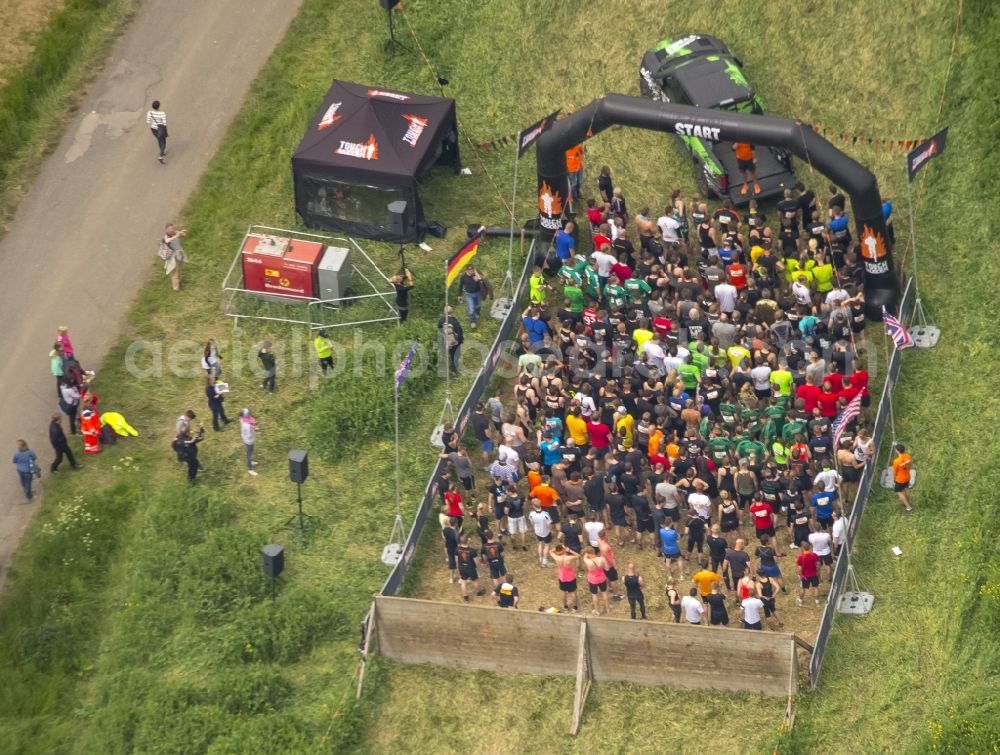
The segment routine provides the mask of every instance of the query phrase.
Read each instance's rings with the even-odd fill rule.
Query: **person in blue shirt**
[[[562,420],[555,411],[547,409],[543,424],[544,426],[544,433],[548,434],[556,441],[561,444],[563,427]]]
[[[572,235],[575,227],[573,222],[568,222],[565,227],[557,231],[554,240],[555,251],[559,260],[564,263],[571,259],[575,252],[575,241]]]
[[[552,437],[547,431],[542,434],[542,441],[538,444],[542,454],[543,473],[547,475],[551,473],[551,467],[556,464],[561,460],[560,447],[559,441]]]
[[[831,529],[833,522],[834,498],[834,493],[825,492],[821,485],[814,487],[814,494],[811,497],[811,503],[817,523],[823,529]]]
[[[683,577],[683,568],[681,552],[678,541],[679,537],[678,533],[674,528],[673,520],[665,519],[659,530],[659,536],[661,544],[661,550],[664,557],[665,563],[668,573],[673,574],[675,567],[678,567],[679,577]]]
[[[544,321],[540,319],[538,309],[532,306],[528,306],[522,313],[522,323],[532,345],[542,343],[548,331],[548,326]]]
[[[849,229],[849,220],[847,214],[838,206],[832,207],[833,215],[828,227],[831,238],[831,245],[838,246],[846,250],[850,246],[851,240],[851,235]]]
[[[16,444],[17,448],[13,456],[12,462],[17,471],[27,500],[33,500],[32,481],[37,465],[37,458],[35,452],[31,450],[23,439],[19,439]]]

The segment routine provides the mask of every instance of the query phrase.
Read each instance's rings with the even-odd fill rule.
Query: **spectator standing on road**
[[[244,408],[240,420],[241,438],[246,450],[246,463],[248,473],[252,476],[258,476],[257,471],[253,468],[256,464],[253,458],[254,456],[257,433],[257,423],[255,418],[251,414],[249,408]]]
[[[460,289],[466,304],[470,322],[470,328],[476,329],[478,320],[484,297],[484,280],[481,274],[470,264],[463,272],[459,279]]]
[[[61,415],[57,413],[52,415],[49,428],[49,438],[52,446],[56,453],[55,459],[50,467],[50,472],[57,472],[60,465],[64,457],[69,461],[70,465],[74,470],[79,468],[68,442],[66,435],[61,426]]]
[[[68,416],[71,434],[77,434],[77,414],[81,398],[81,394],[79,390],[69,377],[65,377],[60,390],[61,394],[61,398],[59,406],[60,410]]]
[[[262,342],[258,355],[258,359],[264,372],[262,384],[262,388],[274,394],[276,387],[276,360],[270,339]]]
[[[147,111],[146,122],[158,144],[159,152],[158,159],[161,164],[165,164],[165,159],[167,151],[166,147],[166,143],[168,136],[167,121],[166,114],[161,109],[161,104],[157,99],[151,102],[151,110]]]
[[[66,357],[63,345],[57,340],[49,354],[51,374],[55,377],[57,386],[57,399],[61,399],[61,386],[66,370]]]
[[[181,288],[181,271],[183,266],[188,260],[187,256],[181,245],[181,240],[187,233],[186,229],[177,230],[172,222],[165,225],[165,232],[161,240],[160,248],[161,256],[165,263],[165,274],[170,276],[173,290],[178,292]]]
[[[31,450],[25,440],[19,439],[16,444],[16,450],[13,455],[12,462],[14,464],[27,500],[33,500],[32,481],[38,469],[37,464],[37,458],[35,452]]]

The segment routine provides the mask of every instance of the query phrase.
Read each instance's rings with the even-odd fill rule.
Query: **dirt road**
[[[147,0],[111,54],[105,68],[55,152],[47,160],[0,245],[0,428],[0,448],[6,456],[0,477],[0,588],[12,556],[39,502],[25,503],[11,460],[15,438],[24,437],[37,452],[45,473],[53,455],[47,437],[47,419],[56,406],[54,379],[50,375],[47,356],[58,324],[70,325],[75,348],[88,368],[98,365],[121,333],[133,296],[148,279],[159,233],[185,203],[242,103],[248,87],[298,11],[299,0]],[[145,113],[152,98],[160,99],[169,121],[168,165],[162,167],[156,160],[156,144],[145,124]]]

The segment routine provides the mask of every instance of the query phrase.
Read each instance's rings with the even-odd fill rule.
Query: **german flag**
[[[479,244],[481,240],[481,236],[477,236],[472,239],[455,254],[446,264],[446,287],[450,288],[451,284],[456,280],[463,270],[477,253]]]

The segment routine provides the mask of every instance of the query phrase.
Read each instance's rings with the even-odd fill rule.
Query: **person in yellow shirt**
[[[645,320],[640,325],[640,326],[633,331],[632,336],[637,346],[636,351],[637,355],[643,352],[645,343],[654,337],[654,333],[645,327]]]
[[[740,344],[735,344],[727,349],[727,355],[733,369],[737,369],[741,363],[745,361],[749,364],[752,358],[751,352],[745,347]]]
[[[619,406],[615,414],[615,428],[616,432],[622,440],[622,445],[628,448],[632,448],[634,444],[634,419],[626,410],[625,406]]]
[[[583,449],[588,445],[587,423],[582,417],[582,413],[579,406],[574,406],[567,415],[565,422],[568,433],[577,447]]]
[[[697,586],[702,599],[706,598],[711,592],[714,583],[722,583],[723,579],[720,575],[709,569],[709,564],[707,559],[702,559],[700,563],[701,569],[693,575],[692,582]]]
[[[825,294],[833,290],[833,283],[834,269],[831,263],[820,256],[817,260],[817,264],[811,271],[815,284],[815,291]]]
[[[324,376],[327,374],[328,369],[333,369],[333,344],[329,337],[326,330],[319,330],[314,340],[314,344],[315,352]]]

